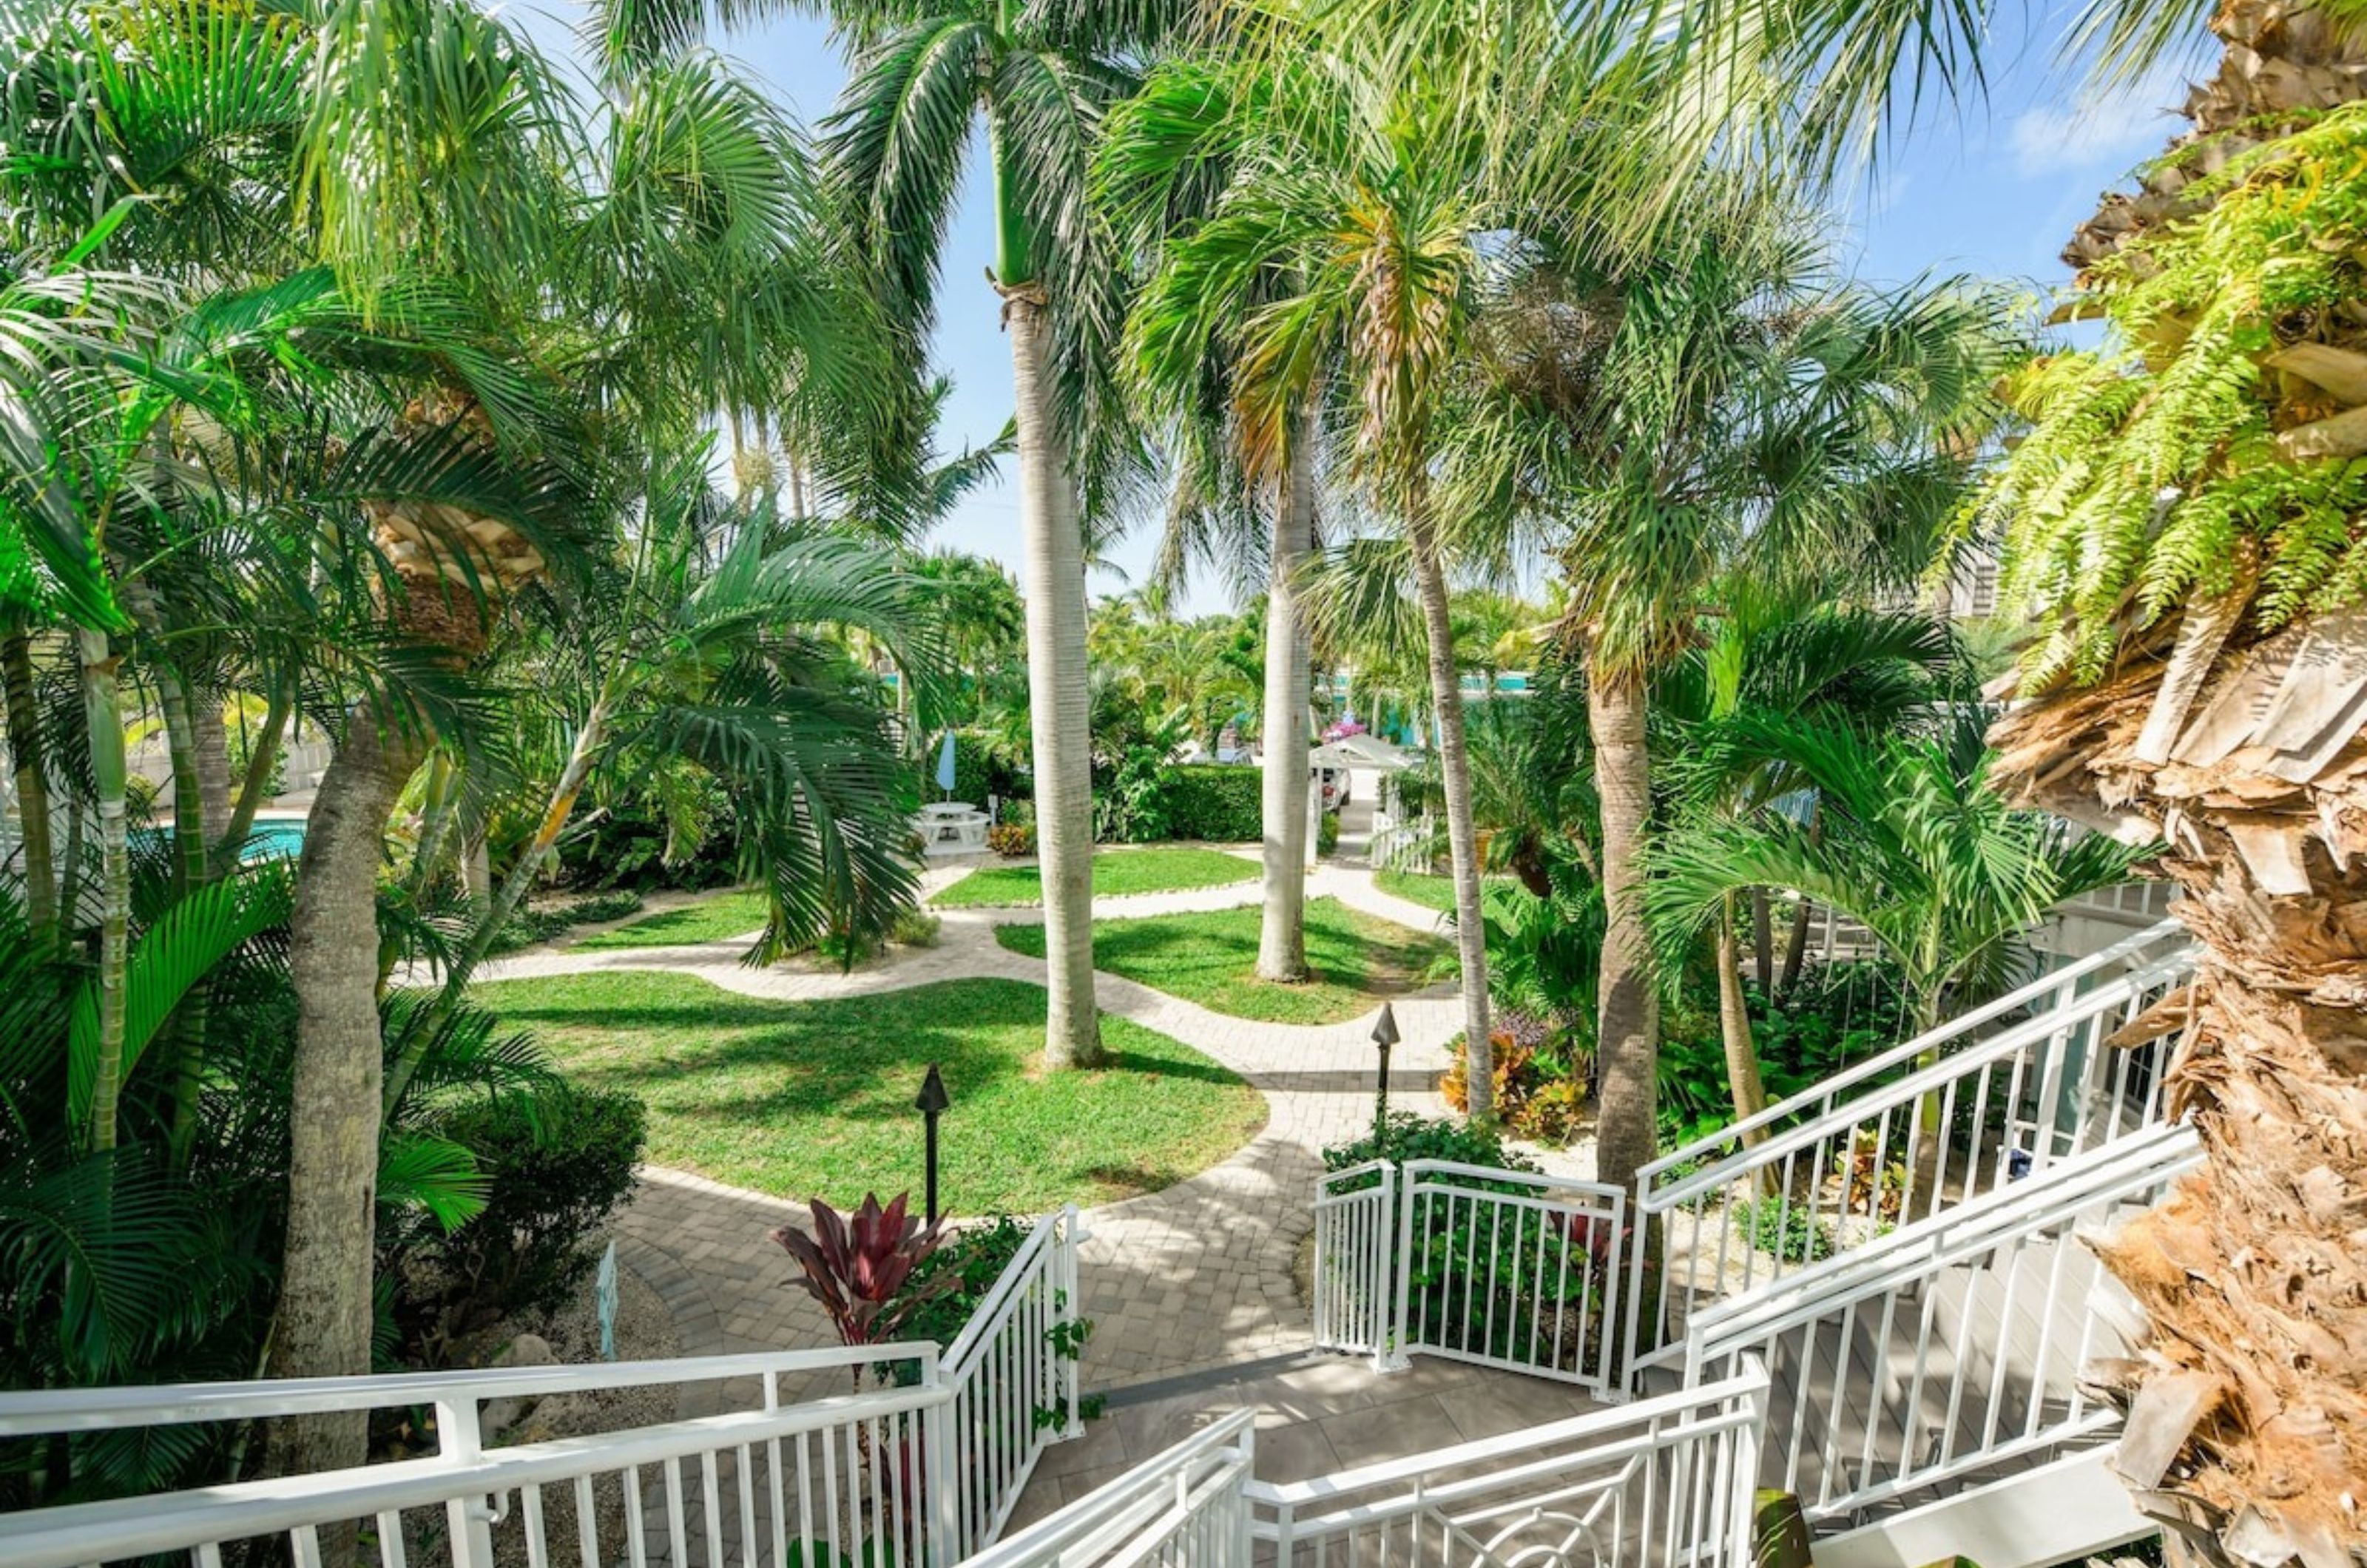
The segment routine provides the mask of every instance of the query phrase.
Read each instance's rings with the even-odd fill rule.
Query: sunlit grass
[[[1041,1065],[1046,993],[1024,983],[981,977],[831,1002],[778,1002],[742,997],[685,974],[607,971],[485,984],[472,993],[510,1024],[530,1030],[572,1080],[639,1095],[650,1107],[650,1160],[799,1201],[818,1196],[844,1208],[875,1190],[884,1198],[923,1187],[923,1122],[912,1105],[928,1065],[938,1064],[954,1103],[942,1125],[941,1189],[948,1213],[1045,1212],[1065,1201],[1093,1202],[1161,1188],[1221,1160],[1254,1134],[1265,1116],[1263,1098],[1218,1064],[1177,1042],[1116,1017],[1102,1020],[1110,1062],[1098,1069],[1046,1072]]]
[[[1093,923],[1095,967],[1232,1016],[1292,1024],[1326,1023],[1356,1017],[1384,998],[1423,986],[1448,947],[1432,936],[1349,909],[1334,899],[1318,898],[1306,905],[1305,929],[1310,979],[1295,985],[1263,981],[1255,975],[1262,912],[1256,905],[1215,911],[1097,920]],[[995,939],[1010,950],[1041,958],[1045,949],[1041,925],[998,926]]]
[[[584,936],[571,945],[577,949],[622,949],[696,945],[745,938],[764,927],[769,913],[766,895],[759,890],[724,891],[698,901],[642,917],[619,927]]]
[[[1107,897],[1185,890],[1254,881],[1261,874],[1258,863],[1223,852],[1197,848],[1110,849],[1095,852],[1093,863],[1093,894]],[[933,897],[932,902],[939,908],[1030,907],[1042,904],[1040,874],[1035,866],[981,867]]]

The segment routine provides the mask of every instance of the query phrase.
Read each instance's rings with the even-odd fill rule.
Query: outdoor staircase
[[[363,1409],[435,1409],[435,1452],[360,1469],[0,1517],[0,1562],[53,1568],[175,1553],[203,1568],[283,1555],[311,1568],[336,1530],[358,1529],[380,1568],[630,1563],[633,1568],[801,1568],[884,1561],[1017,1568],[1127,1563],[1229,1568],[1386,1562],[1469,1568],[1750,1568],[1755,1492],[1772,1485],[1799,1496],[1820,1568],[1907,1568],[1961,1555],[1989,1568],[2039,1568],[2132,1540],[2148,1529],[2104,1467],[2118,1417],[2080,1389],[2081,1366],[2124,1348],[2116,1289],[2078,1239],[2153,1201],[2201,1156],[2191,1130],[2164,1123],[2160,1084],[2172,1037],[2122,1050],[2105,1042],[2186,979],[2192,958],[2174,927],[2155,926],[1646,1168],[1637,1191],[1425,1160],[1331,1174],[1316,1201],[1318,1343],[1370,1356],[1378,1371],[1428,1354],[1550,1379],[1609,1403],[1590,1414],[1287,1484],[1257,1480],[1252,1413],[1228,1416],[1046,1518],[1005,1533],[1040,1453],[1078,1430],[1076,1213],[1048,1217],[955,1345],[472,1373],[0,1395],[0,1438]],[[479,1406],[523,1393],[733,1380],[760,1391],[743,1408],[628,1431],[486,1450]],[[795,1379],[861,1370],[858,1392],[795,1403]],[[618,1501],[629,1523],[621,1553],[586,1525],[600,1496]]]

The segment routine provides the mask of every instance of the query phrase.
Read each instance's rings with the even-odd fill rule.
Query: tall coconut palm
[[[1220,66],[1184,59],[1161,69],[1115,113],[1095,169],[1096,194],[1152,277],[1129,323],[1127,365],[1133,388],[1166,431],[1178,477],[1158,563],[1166,579],[1178,581],[1195,562],[1217,566],[1245,593],[1259,583],[1264,597],[1264,680],[1261,708],[1263,892],[1258,975],[1272,981],[1297,981],[1307,977],[1304,920],[1310,771],[1298,763],[1310,749],[1311,643],[1302,581],[1318,539],[1323,368],[1305,377],[1296,402],[1263,418],[1250,417],[1237,398],[1236,337],[1212,334],[1220,319],[1195,308],[1190,283],[1164,275],[1192,264],[1166,240],[1195,230],[1229,172],[1229,150],[1240,131],[1229,93],[1242,78]]]
[[[1644,909],[1644,856],[1654,807],[1649,692],[1656,677],[1700,639],[1713,595],[1749,582],[1811,584],[1821,593],[1905,581],[1923,559],[1958,497],[1965,464],[1940,443],[1983,415],[1988,385],[2011,346],[1994,300],[1949,287],[1886,296],[1835,282],[1816,237],[1779,194],[1711,181],[1693,217],[1631,252],[1580,226],[1492,276],[1489,306],[1448,453],[1446,489],[1459,509],[1514,516],[1547,533],[1566,574],[1565,635],[1583,649],[1608,925],[1599,989],[1599,1174],[1623,1184],[1656,1155],[1659,996]]]
[[[1134,85],[1140,53],[1166,31],[1165,7],[1111,5],[1022,6],[1006,0],[957,0],[918,6],[846,0],[831,9],[855,46],[850,80],[829,123],[829,144],[865,249],[879,270],[889,313],[909,331],[917,354],[929,330],[951,209],[975,126],[983,121],[993,178],[997,250],[991,277],[1013,355],[1037,830],[1044,882],[1048,994],[1046,1058],[1054,1066],[1094,1065],[1102,1055],[1093,977],[1091,908],[1092,807],[1085,646],[1087,479],[1113,450],[1104,427],[1110,349],[1119,313],[1116,269],[1086,201],[1085,176],[1102,116]]]
[[[1510,97],[1501,76],[1467,73],[1389,45],[1356,27],[1300,26],[1297,18],[1245,56],[1165,66],[1149,90],[1156,102],[1173,101],[1206,145],[1198,152],[1162,145],[1153,111],[1142,154],[1147,178],[1116,170],[1112,183],[1157,186],[1162,168],[1190,160],[1220,172],[1204,217],[1171,240],[1137,316],[1138,361],[1189,367],[1208,344],[1230,366],[1230,414],[1262,458],[1252,470],[1276,475],[1310,443],[1294,438],[1319,395],[1338,398],[1350,429],[1338,461],[1343,475],[1401,535],[1422,619],[1456,889],[1461,980],[1476,1118],[1489,1117],[1489,1015],[1479,872],[1447,578],[1446,515],[1433,491],[1433,469],[1455,365],[1467,340],[1486,253],[1535,194],[1488,132],[1488,109]]]

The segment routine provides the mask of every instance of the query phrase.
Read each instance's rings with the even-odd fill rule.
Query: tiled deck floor
[[[1114,1407],[1081,1438],[1047,1450],[1008,1529],[1016,1529],[1076,1499],[1232,1410],[1256,1407],[1255,1474],[1272,1483],[1303,1480],[1578,1416],[1603,1407],[1577,1386],[1423,1357],[1404,1371],[1376,1375],[1366,1360],[1341,1358],[1204,1389]]]

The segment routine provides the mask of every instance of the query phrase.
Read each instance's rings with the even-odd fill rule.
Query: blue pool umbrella
[[[948,800],[956,784],[956,742],[954,734],[950,730],[946,733],[935,770],[935,778]]]

